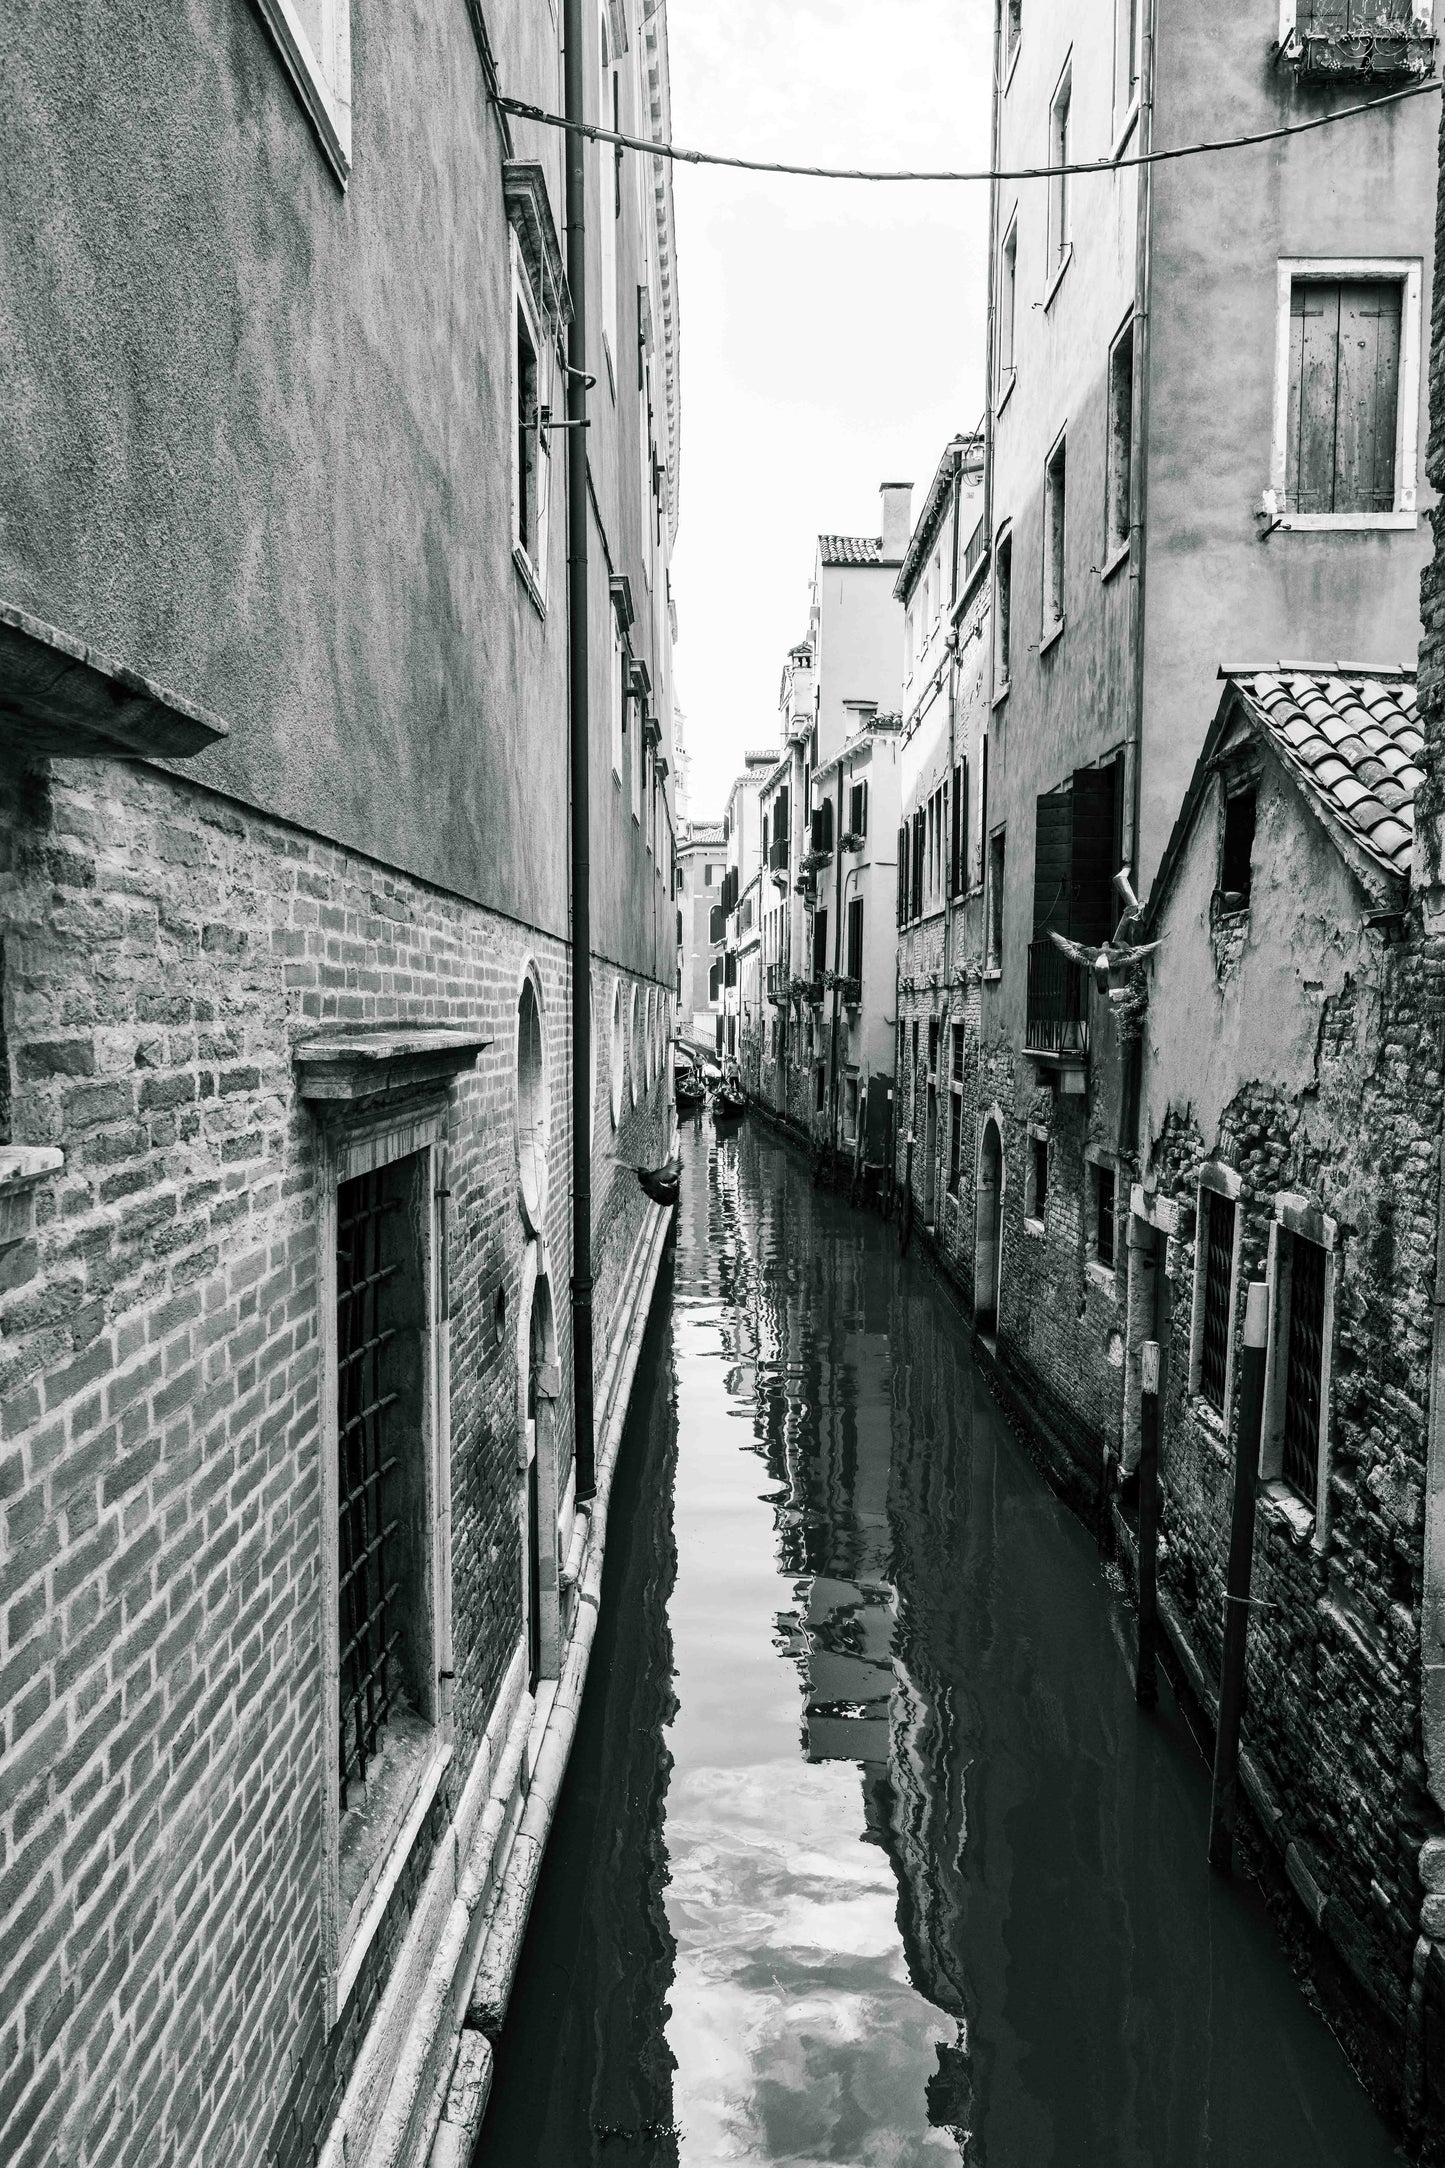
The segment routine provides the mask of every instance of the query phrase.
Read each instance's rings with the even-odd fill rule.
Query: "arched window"
[[[610,1100],[612,1124],[615,1129],[622,1116],[625,1061],[625,1048],[621,980],[614,981],[610,1041]]]
[[[534,982],[529,974],[523,985],[518,1003],[516,1053],[516,1131],[520,1188],[524,1212],[532,1231],[539,1231],[546,1200],[549,1109],[545,1078],[540,1007]]]

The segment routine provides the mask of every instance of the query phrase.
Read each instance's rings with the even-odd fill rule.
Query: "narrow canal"
[[[675,1252],[665,1265],[612,1499],[603,1611],[577,1738],[519,1972],[476,2168],[651,2168],[733,2162],[880,2168],[954,2160],[996,2168],[1374,2168],[1397,2157],[1331,2036],[1305,2006],[1248,1885],[1223,1885],[1206,1868],[1207,1774],[1170,1699],[1146,1718],[1132,1701],[1127,1623],[1090,1540],[1020,1453],[973,1368],[958,1314],[921,1262],[899,1263],[893,1231],[811,1187],[807,1165],[752,1124],[720,1141],[709,1124],[688,1132]]]

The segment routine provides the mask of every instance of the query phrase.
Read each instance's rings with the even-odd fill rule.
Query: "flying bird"
[[[1117,934],[1112,942],[1095,948],[1071,940],[1054,931],[1050,936],[1057,947],[1075,963],[1092,972],[1095,983],[1101,993],[1108,994],[1132,967],[1154,953],[1161,945],[1159,941],[1135,945],[1119,941]],[[1120,932],[1128,923],[1127,919],[1121,922]]]
[[[682,1164],[680,1156],[675,1155],[656,1168],[638,1167],[634,1169],[641,1187],[650,1200],[665,1207],[675,1205],[678,1199]]]

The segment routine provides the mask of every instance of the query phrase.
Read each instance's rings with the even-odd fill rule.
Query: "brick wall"
[[[16,1141],[62,1145],[65,1170],[36,1193],[31,1231],[0,1253],[0,1622],[0,2008],[0,2157],[216,2162],[307,2157],[330,2117],[521,1628],[514,1345],[495,1332],[497,1291],[515,1317],[526,1238],[519,1211],[513,1121],[514,1003],[529,960],[540,978],[551,1111],[548,1241],[562,1376],[570,1367],[568,959],[563,946],[142,765],[62,763],[4,777],[0,834],[6,926],[4,1010]],[[476,1030],[493,1044],[452,1092],[452,1421],[456,1758],[338,2027],[325,2037],[320,1974],[321,1721],[315,1126],[293,1090],[290,1040],[310,1023],[405,1017]],[[606,1080],[598,1083],[595,1158],[598,1374],[644,1200],[624,1161],[661,1157],[668,1062],[613,1133]]]

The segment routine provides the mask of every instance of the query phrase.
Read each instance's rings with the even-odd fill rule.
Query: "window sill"
[[[1097,1258],[1086,1259],[1085,1270],[1086,1278],[1095,1286],[1108,1293],[1112,1299],[1117,1300],[1117,1276],[1115,1267],[1105,1264]]]
[[[1281,1529],[1297,1547],[1303,1547],[1315,1534],[1315,1514],[1281,1478],[1261,1482],[1258,1495],[1260,1509],[1265,1518]]]
[[[1111,162],[1116,163],[1122,156],[1136,128],[1139,114],[1139,101],[1136,95],[1128,110],[1112,144],[1109,156]]]
[[[1109,582],[1121,565],[1127,563],[1130,555],[1130,545],[1127,537],[1123,542],[1119,543],[1107,558],[1100,572],[1101,585]]]
[[[1055,646],[1062,636],[1065,629],[1065,620],[1060,619],[1041,638],[1038,652],[1041,659]]]
[[[1046,1231],[1044,1221],[1036,1217],[1025,1216],[1023,1223],[1023,1230],[1026,1235],[1036,1239],[1043,1239]]]
[[[514,539],[512,552],[514,565],[540,618],[545,620],[547,612],[545,598],[530,558],[523,545]]]
[[[1017,367],[1013,366],[1006,371],[1000,373],[1000,386],[995,406],[995,419],[1001,416],[1013,393],[1017,380]]]
[[[1052,274],[1046,287],[1043,303],[1044,312],[1048,312],[1072,261],[1074,251],[1071,242],[1066,247],[1058,264]]]
[[[994,710],[1000,708],[1008,698],[1011,688],[1011,679],[1004,681],[993,694],[991,705]]]
[[[342,1822],[340,1906],[343,1915],[335,2004],[336,2015],[343,2010],[453,1754],[452,1744],[441,1739],[436,1728],[412,1716],[391,1718],[376,1775],[368,1780],[366,1804],[348,1811]]]
[[[1286,513],[1279,516],[1269,532],[1336,532],[1413,531],[1418,527],[1418,515],[1415,509],[1376,513],[1320,513],[1312,514]]]
[[[1000,980],[1003,974],[1001,965],[993,964],[984,966],[981,976],[986,983],[992,983]]]

